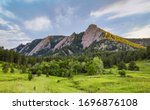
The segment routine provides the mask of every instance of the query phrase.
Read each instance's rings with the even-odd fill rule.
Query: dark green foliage
[[[124,70],[128,69],[127,68],[124,62],[120,62],[118,65],[118,70],[126,69]]]
[[[27,71],[27,67],[25,66],[21,66],[21,73],[26,73]]]
[[[128,66],[128,70],[135,71],[139,71],[139,68],[134,61],[131,61]]]
[[[126,71],[125,70],[121,70],[118,72],[121,77],[125,77],[126,75]]]
[[[49,77],[49,73],[46,73],[46,77]]]
[[[36,64],[29,69],[29,70],[31,73],[32,74],[37,74],[37,72],[41,67],[40,66],[42,65],[38,64]]]
[[[14,73],[14,68],[12,66],[10,69],[11,74],[12,73]]]
[[[2,69],[3,73],[7,73],[9,70],[9,64],[6,64],[6,63],[2,65]]]
[[[19,65],[23,65],[30,64],[34,65],[37,61],[35,61],[39,58],[32,57],[28,57],[19,53],[16,52],[12,50],[8,50],[1,47],[0,48],[0,61],[9,62],[10,63],[14,63]]]
[[[30,82],[33,78],[33,76],[30,72],[28,75],[28,79]]]
[[[150,59],[150,46],[147,46],[146,55],[147,53],[147,58]]]

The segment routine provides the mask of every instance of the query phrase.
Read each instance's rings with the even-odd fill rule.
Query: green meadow
[[[137,65],[140,67],[140,71],[126,71],[127,74],[126,77],[121,77],[118,73],[117,67],[114,66],[111,70],[113,74],[101,74],[92,76],[84,75],[75,75],[71,78],[67,78],[52,76],[47,77],[44,75],[38,76],[34,76],[34,77],[30,82],[28,79],[28,74],[24,73],[25,74],[21,74],[18,70],[15,70],[15,73],[4,73],[3,74],[2,69],[0,64],[0,92],[3,93],[44,93],[42,92],[49,93],[150,93],[150,61],[136,61]],[[110,71],[110,69],[106,69],[106,71]]]

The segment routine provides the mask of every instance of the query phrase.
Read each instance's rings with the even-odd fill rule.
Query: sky
[[[10,49],[15,47],[22,43],[25,44],[32,41],[32,40],[46,37],[49,35],[70,35],[74,32],[78,33],[86,30],[90,24],[95,24],[99,27],[114,34],[118,35],[125,38],[150,38],[150,0],[0,0],[0,46],[3,46],[5,48]]]

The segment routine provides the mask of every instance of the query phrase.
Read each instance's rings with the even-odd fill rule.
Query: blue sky
[[[8,49],[13,48],[17,46],[22,43],[26,43],[31,41],[35,39],[47,37],[49,35],[69,35],[74,32],[78,33],[84,31],[88,26],[93,23],[106,30],[126,38],[150,38],[150,0],[0,0],[0,46],[3,46]]]

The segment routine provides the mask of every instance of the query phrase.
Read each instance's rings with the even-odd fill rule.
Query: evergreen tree
[[[123,61],[119,63],[118,66],[118,70],[126,69],[124,70],[128,69],[127,68],[124,62]]]
[[[146,53],[147,51],[146,55],[147,53],[147,58],[150,59],[150,46],[147,46],[147,50]]]

